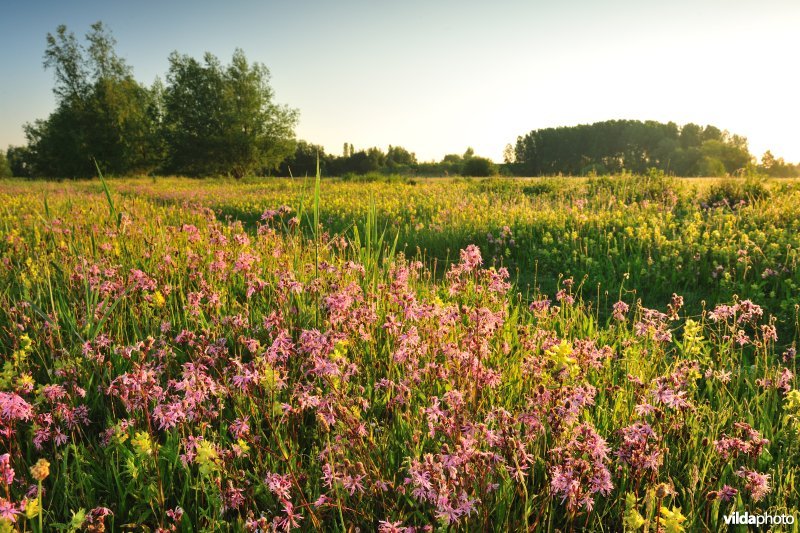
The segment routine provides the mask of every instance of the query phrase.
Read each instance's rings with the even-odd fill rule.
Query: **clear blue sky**
[[[468,1],[263,1],[219,3],[204,1],[20,1],[6,1],[0,19],[0,146],[24,143],[22,125],[53,111],[52,74],[41,67],[46,35],[62,23],[82,38],[94,21],[102,20],[116,36],[118,53],[132,65],[137,79],[148,84],[167,71],[167,55],[174,50],[199,57],[208,50],[227,62],[237,46],[252,60],[263,62],[270,68],[277,101],[301,110],[298,137],[324,145],[329,153],[340,153],[344,141],[357,147],[403,145],[426,161],[473,147],[477,153],[500,161],[503,147],[531,129],[619,118],[711,124],[748,137],[751,151],[759,157],[767,148],[791,161],[800,161],[800,69],[800,0],[657,0],[593,0],[472,2]]]

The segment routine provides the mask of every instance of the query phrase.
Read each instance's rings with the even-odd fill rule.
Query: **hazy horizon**
[[[148,84],[167,72],[167,57],[173,49],[199,58],[207,50],[227,63],[236,47],[244,50],[249,60],[268,65],[277,101],[301,110],[297,138],[323,145],[328,153],[340,154],[345,141],[359,148],[400,145],[416,153],[419,160],[435,159],[473,147],[476,153],[500,161],[504,146],[533,129],[617,119],[653,120],[664,122],[711,124],[748,138],[750,151],[759,159],[766,149],[790,162],[800,162],[800,110],[795,97],[800,74],[791,62],[800,50],[795,31],[800,24],[800,3],[785,1],[689,2],[571,1],[550,5],[534,2],[503,2],[490,5],[467,2],[376,4],[365,2],[243,2],[221,8],[206,2],[158,4],[151,2],[115,6],[99,2],[44,2],[20,5],[0,22],[0,57],[4,81],[0,88],[0,146],[24,144],[23,123],[46,117],[54,109],[53,76],[41,66],[46,34],[63,23],[81,39],[94,21],[102,20],[117,38],[117,51],[133,68],[136,79]]]

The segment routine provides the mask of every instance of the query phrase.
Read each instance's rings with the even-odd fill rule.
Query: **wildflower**
[[[745,479],[745,489],[749,492],[752,499],[755,502],[761,501],[772,489],[769,482],[770,474],[762,474],[742,466],[736,473],[736,475]]]
[[[152,455],[157,446],[152,441],[150,434],[144,431],[140,431],[131,439],[131,443],[138,454],[143,455]]]
[[[552,301],[545,297],[535,301],[530,304],[529,309],[536,315],[546,315],[546,314],[550,308]]]
[[[50,462],[43,458],[40,458],[30,470],[32,475],[34,479],[40,482],[47,478],[50,472]]]
[[[665,533],[680,533],[686,530],[681,524],[686,521],[686,517],[681,513],[681,509],[674,507],[670,509],[663,506],[660,508],[661,522],[663,525]]]
[[[378,532],[381,533],[405,533],[406,529],[403,525],[402,521],[391,522],[383,520],[382,519],[379,523]]]
[[[283,510],[285,516],[276,521],[276,526],[283,528],[286,532],[300,527],[300,522],[303,517],[294,511],[294,505],[288,500],[283,502],[284,505]]]
[[[714,446],[724,461],[732,457],[736,457],[740,454],[744,454],[756,459],[761,453],[764,447],[769,445],[769,440],[762,438],[760,433],[748,424],[743,422],[736,422],[733,427],[739,432],[739,437],[730,437],[723,433],[718,440],[714,440]]]
[[[560,289],[556,294],[556,300],[563,303],[565,305],[570,305],[574,304],[575,300],[574,296],[568,293],[566,289]]]
[[[230,480],[228,482],[228,486],[221,496],[223,502],[222,507],[223,511],[230,509],[239,509],[245,501],[243,489],[235,487]]]
[[[777,342],[778,339],[777,330],[775,326],[771,324],[770,325],[764,324],[761,325],[762,335],[765,342]]]
[[[25,501],[24,510],[27,519],[32,519],[38,516],[41,511],[41,508],[39,498],[33,498]]]
[[[480,266],[483,262],[480,251],[475,244],[467,246],[467,248],[460,251],[461,264],[464,272],[470,272]]]
[[[270,491],[282,500],[289,500],[291,487],[292,485],[290,476],[288,474],[282,475],[275,473],[268,473],[265,479],[265,483]]]
[[[156,291],[153,295],[153,304],[158,308],[163,308],[165,304],[166,300],[161,291]]]
[[[229,429],[234,437],[238,439],[248,435],[250,431],[249,423],[249,415],[241,418],[237,418],[233,421],[229,427]]]
[[[717,497],[720,501],[725,502],[729,502],[738,494],[738,490],[728,485],[724,485],[717,493]]]
[[[620,300],[613,305],[613,318],[618,321],[625,321],[625,315],[629,310],[629,305],[626,303]]]
[[[621,429],[623,440],[617,452],[617,456],[621,462],[628,465],[635,476],[643,475],[647,469],[655,473],[663,460],[659,446],[659,440],[653,429],[647,424],[638,422]]]
[[[194,461],[199,465],[200,473],[203,475],[208,475],[215,471],[219,466],[219,454],[213,443],[203,440],[196,444],[195,449],[196,457],[195,455]]]
[[[14,480],[15,474],[14,470],[10,464],[10,454],[6,453],[0,456],[0,480],[7,486],[12,484]]]
[[[31,405],[18,395],[13,393],[0,392],[0,420],[7,422],[18,420],[30,420],[33,416],[33,409]]]
[[[684,304],[684,300],[682,296],[678,296],[677,294],[673,293],[671,302],[672,303],[668,304],[669,318],[672,320],[678,320],[678,311],[682,308]]]
[[[16,522],[16,517],[20,512],[17,506],[12,502],[4,498],[0,497],[0,519],[8,520],[11,524]]]
[[[551,468],[551,487],[554,493],[561,496],[561,502],[566,504],[568,509],[573,512],[583,508],[590,512],[594,506],[594,494],[609,495],[613,487],[610,473],[607,467],[609,448],[605,440],[596,433],[593,427],[588,424],[582,424],[573,430],[572,438],[566,445],[552,450],[555,464]]]

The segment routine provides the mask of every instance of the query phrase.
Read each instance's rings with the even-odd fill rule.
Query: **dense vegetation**
[[[737,135],[731,135],[712,126],[701,127],[691,123],[680,127],[672,122],[665,124],[653,121],[613,120],[593,124],[536,130],[518,138],[515,151],[516,163],[522,173],[533,176],[562,174],[569,175],[585,175],[590,172],[603,174],[623,172],[644,173],[652,168],[682,176],[719,176],[743,170],[750,164],[751,157],[748,151],[746,139]]]
[[[728,180],[693,188],[657,174],[583,180],[402,180],[372,182],[291,180],[249,181],[129,180],[101,183],[0,182],[0,452],[0,525],[39,532],[57,527],[120,531],[129,523],[165,531],[301,529],[407,531],[451,528],[461,530],[714,531],[732,511],[779,514],[796,512],[800,466],[800,395],[796,389],[799,282],[797,185]]]
[[[114,51],[115,40],[100,22],[87,33],[85,46],[62,24],[54,35],[48,34],[44,66],[55,74],[56,110],[45,120],[38,120],[26,127],[27,147],[9,149],[8,156],[17,175],[56,177],[88,177],[95,174],[97,166],[112,174],[168,172],[190,175],[230,174],[238,177],[274,167],[294,151],[294,129],[297,119],[297,111],[274,103],[268,69],[261,64],[248,62],[243,52],[237,49],[229,66],[224,66],[210,53],[202,61],[176,53],[171,54],[166,86],[159,79],[149,88],[135,81],[131,68]]]
[[[645,173],[652,169],[679,176],[713,176],[760,173],[777,177],[798,176],[800,166],[789,164],[767,152],[759,166],[755,165],[744,138],[710,126],[663,124],[651,121],[615,120],[586,125],[535,130],[506,146],[503,163],[498,165],[469,148],[462,154],[447,154],[440,161],[420,162],[414,153],[401,146],[375,147],[357,150],[346,142],[341,155],[327,154],[321,146],[294,138],[298,111],[275,103],[268,69],[260,63],[249,63],[241,50],[236,50],[229,65],[224,65],[214,56],[206,53],[202,61],[174,52],[170,55],[166,83],[158,79],[148,88],[134,78],[132,68],[115,53],[115,40],[101,22],[93,25],[83,44],[63,25],[47,37],[44,66],[55,76],[56,110],[46,119],[26,125],[27,147],[9,147],[0,163],[0,176],[10,174],[20,177],[92,177],[98,167],[113,175],[145,174],[241,177],[251,175],[314,176],[318,162],[324,175],[361,176],[374,173],[422,176],[561,175],[613,174],[622,172]]]

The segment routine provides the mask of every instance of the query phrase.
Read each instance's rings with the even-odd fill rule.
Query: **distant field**
[[[800,182],[652,177],[597,178],[324,180],[136,178],[53,183],[0,179],[0,530],[74,530],[247,531],[288,530],[381,531],[719,531],[733,511],[796,515],[800,496],[800,396],[795,375],[800,293]]]
[[[633,291],[651,306],[663,305],[673,292],[684,294],[692,309],[699,309],[700,302],[733,298],[756,298],[779,316],[784,328],[795,326],[794,305],[800,295],[795,265],[800,244],[796,231],[800,223],[793,217],[800,180],[773,179],[748,188],[742,181],[713,178],[622,178],[414,178],[365,183],[324,178],[321,189],[320,219],[327,231],[344,234],[363,224],[372,209],[379,229],[410,257],[421,251],[422,258],[439,271],[457,258],[457,251],[470,244],[479,245],[488,261],[507,266],[523,291],[531,284],[551,294],[559,276],[574,276],[582,281],[586,293],[608,300],[622,289]],[[313,179],[196,180],[181,178],[140,178],[109,181],[120,200],[155,202],[159,205],[200,205],[211,208],[222,221],[229,216],[253,230],[265,208],[286,205],[296,209],[312,200]],[[105,201],[99,181],[48,182],[0,181],[0,193],[32,195],[34,204],[47,196],[53,206],[66,199],[93,196]],[[767,270],[781,274],[762,277]]]

